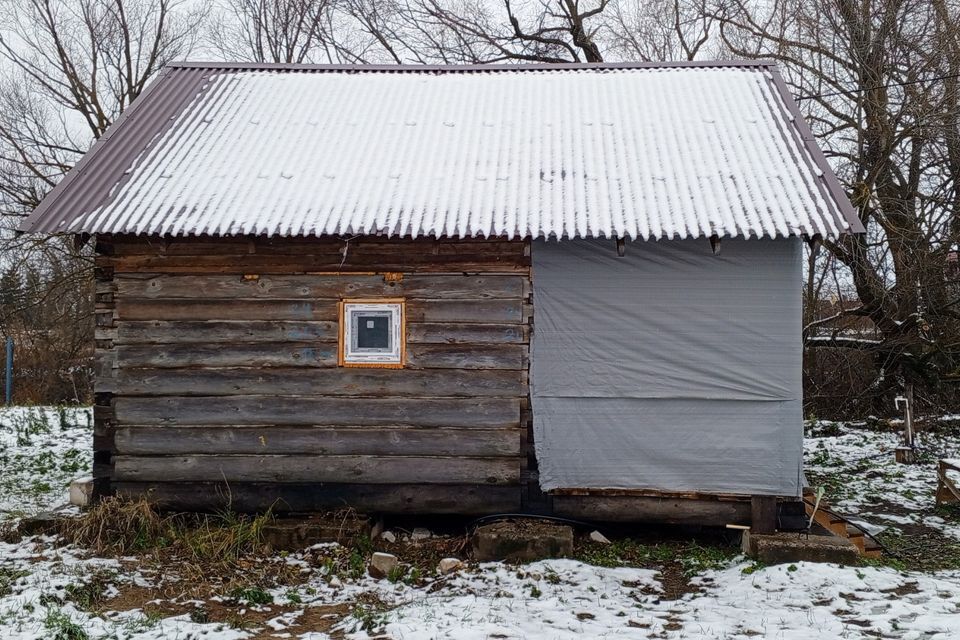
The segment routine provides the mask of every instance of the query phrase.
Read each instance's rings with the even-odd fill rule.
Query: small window
[[[345,300],[341,302],[339,364],[345,366],[402,367],[405,353],[404,301],[396,299],[385,300]]]

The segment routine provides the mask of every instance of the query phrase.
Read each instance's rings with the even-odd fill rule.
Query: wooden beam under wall
[[[746,524],[751,520],[750,502],[640,496],[560,495],[551,495],[553,514],[578,519],[617,522],[653,522],[667,524],[697,525],[722,527],[728,524]]]
[[[161,508],[194,511],[217,511],[227,508],[241,512],[262,512],[268,509],[275,513],[317,511],[349,506],[365,513],[482,515],[513,512],[520,510],[520,487],[487,485],[359,484],[297,483],[292,484],[231,482],[185,483],[120,482],[113,485],[119,496],[144,497]]]
[[[777,511],[777,498],[774,496],[755,496],[751,496],[751,532],[755,534],[771,534],[775,532],[778,524]]]

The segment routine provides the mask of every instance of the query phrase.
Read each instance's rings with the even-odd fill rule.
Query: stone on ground
[[[387,530],[388,531],[384,531],[380,534],[380,538],[389,543],[395,543],[397,539],[395,534],[391,531]]]
[[[379,579],[387,577],[393,569],[397,567],[399,562],[397,557],[391,554],[380,552],[376,552],[372,555],[368,570],[371,576]]]
[[[513,561],[531,561],[546,558],[569,557],[573,552],[573,530],[570,526],[536,521],[500,521],[478,527],[472,537],[474,557],[480,561],[508,560]]]
[[[415,528],[411,534],[411,540],[416,541],[428,539],[432,537],[431,533],[428,529],[419,527]]]
[[[592,541],[603,544],[611,544],[611,541],[598,531],[595,530],[589,534],[589,537]]]
[[[441,559],[438,565],[438,570],[440,573],[445,575],[459,570],[464,566],[462,561],[456,558],[449,558]]]
[[[93,478],[87,477],[78,479],[72,481],[69,488],[69,500],[70,504],[80,507],[86,507],[90,506],[93,492],[94,484]]]

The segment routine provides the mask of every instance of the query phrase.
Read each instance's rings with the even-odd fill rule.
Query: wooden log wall
[[[529,242],[498,240],[335,238],[148,238],[103,235],[97,239],[97,282],[96,479],[98,491],[148,495],[167,507],[208,509],[227,504],[243,509],[310,510],[349,505],[361,510],[391,512],[487,513],[519,509],[521,475],[527,463],[528,378],[531,302]],[[340,298],[406,298],[407,362],[403,369],[337,367],[338,305]]]

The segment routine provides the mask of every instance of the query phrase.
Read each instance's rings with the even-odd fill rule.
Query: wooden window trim
[[[367,368],[400,369],[405,367],[406,361],[406,336],[407,330],[406,323],[405,298],[344,298],[339,301],[338,306],[338,366],[348,368]],[[398,304],[400,312],[400,329],[399,336],[400,342],[399,347],[400,361],[395,363],[353,362],[346,362],[346,318],[345,313],[347,304]]]

